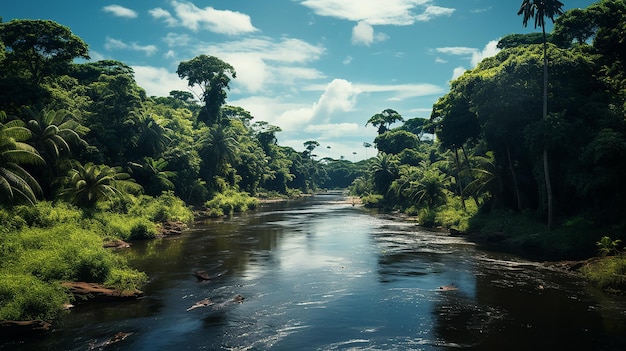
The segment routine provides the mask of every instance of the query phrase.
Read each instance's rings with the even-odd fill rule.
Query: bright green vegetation
[[[0,25],[0,319],[53,319],[61,310],[61,305],[70,299],[60,283],[64,281],[83,281],[99,283],[119,289],[138,289],[146,280],[145,274],[136,271],[115,254],[102,248],[104,241],[147,239],[157,237],[162,222],[189,222],[193,220],[192,207],[218,217],[255,208],[258,195],[292,196],[312,192],[324,187],[347,187],[354,178],[354,165],[344,160],[316,160],[312,152],[318,144],[308,141],[301,152],[278,144],[276,135],[281,129],[262,121],[252,122],[254,116],[240,107],[225,105],[230,80],[236,78],[234,67],[216,57],[202,55],[179,64],[177,72],[198,94],[173,90],[168,97],[149,97],[135,82],[133,69],[122,62],[110,60],[75,63],[76,58],[89,59],[88,46],[68,28],[52,21],[15,19]],[[335,185],[326,170],[332,170],[339,181]]]
[[[450,91],[435,102],[430,119],[404,119],[390,108],[372,116],[368,122],[377,128],[379,134],[374,141],[379,154],[368,162],[367,171],[351,185],[352,194],[361,196],[365,205],[400,211],[416,216],[422,224],[457,229],[478,240],[505,243],[546,259],[593,257],[596,242],[605,234],[622,241],[626,232],[626,187],[622,185],[626,155],[626,100],[623,40],[626,6],[623,1],[601,0],[586,9],[576,9],[562,13],[562,2],[524,0],[519,11],[520,26],[534,23],[540,33],[527,35],[511,34],[499,40],[499,54],[486,59],[451,83]],[[545,20],[555,21],[553,33],[544,33]],[[425,138],[423,134],[434,133],[435,141]],[[391,128],[393,122],[403,122],[399,127]]]
[[[62,304],[70,301],[70,297],[60,284],[67,281],[81,281],[99,283],[108,287],[124,290],[138,290],[147,280],[146,275],[129,267],[126,261],[112,251],[103,248],[103,241],[115,239],[125,240],[150,238],[156,236],[158,221],[189,221],[194,217],[192,212],[181,200],[168,193],[155,198],[143,195],[138,197],[131,196],[115,201],[101,203],[97,211],[81,209],[66,202],[41,201],[33,205],[20,205],[1,212],[0,241],[0,320],[54,319],[62,310]]]
[[[317,141],[306,141],[301,151],[278,144],[279,127],[257,120],[241,107],[225,105],[230,81],[237,78],[234,67],[216,57],[203,55],[180,63],[176,72],[197,94],[174,90],[166,97],[149,96],[135,83],[133,68],[119,61],[107,60],[74,63],[75,58],[89,58],[87,44],[58,22],[37,20],[14,20],[0,23],[0,245],[0,319],[53,318],[67,298],[58,281],[88,279],[126,289],[139,287],[146,277],[100,246],[104,240],[154,238],[162,221],[192,221],[191,207],[218,217],[254,208],[258,197],[279,196],[291,197],[331,188],[347,188],[367,206],[414,215],[422,225],[452,228],[483,240],[504,242],[551,258],[590,257],[601,233],[617,240],[626,240],[626,187],[621,184],[626,170],[626,75],[623,37],[626,6],[621,0],[601,0],[586,9],[576,9],[562,13],[560,1],[523,1],[519,12],[524,26],[532,17],[542,33],[526,35],[511,34],[499,40],[500,51],[451,83],[450,91],[435,102],[430,118],[404,118],[390,107],[365,121],[379,131],[374,141],[362,143],[366,151],[375,145],[371,158],[360,162],[316,157]],[[544,21],[558,16],[552,33],[545,33]]]
[[[588,264],[584,266],[581,270],[586,277],[604,289],[610,291],[622,291],[626,290],[626,259],[620,239],[614,240],[607,236],[603,236],[596,244],[600,258],[599,260],[593,260]]]

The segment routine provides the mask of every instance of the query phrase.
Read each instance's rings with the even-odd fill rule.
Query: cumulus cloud
[[[477,48],[465,47],[446,47],[436,48],[434,51],[437,53],[455,56],[460,56],[465,58],[469,60],[471,64],[472,68],[477,66],[483,59],[494,56],[501,50],[497,48],[498,40],[493,40],[488,42],[482,50]]]
[[[110,51],[117,50],[127,50],[143,52],[146,56],[150,56],[154,54],[158,49],[155,45],[145,45],[143,46],[133,42],[129,44],[117,39],[106,37],[105,42],[105,49]]]
[[[477,66],[484,58],[495,56],[500,50],[497,46],[499,40],[492,40],[486,44],[482,51],[477,51],[472,54],[471,62],[473,67]]]
[[[423,21],[425,22],[437,17],[449,16],[456,10],[451,8],[446,8],[438,6],[428,6],[423,13],[418,15],[415,17],[417,21]]]
[[[164,21],[169,27],[174,27],[178,25],[178,20],[172,16],[170,12],[161,8],[155,8],[148,11],[151,16],[155,19]]]
[[[408,98],[434,95],[443,93],[444,89],[438,85],[426,84],[395,84],[387,85],[365,84],[354,84],[354,87],[361,93],[376,93],[385,94],[388,96],[387,101],[400,101]],[[305,90],[315,91],[326,90],[327,86],[316,84],[304,87]]]
[[[285,38],[277,40],[265,37],[257,37],[235,41],[216,43],[209,45],[199,45],[193,55],[207,52],[219,57],[233,66],[239,75],[233,86],[240,86],[250,92],[256,93],[264,90],[271,84],[292,85],[302,80],[325,78],[319,70],[307,67],[306,64],[318,60],[325,51],[323,47],[310,44],[299,39]]]
[[[357,0],[305,0],[300,3],[311,9],[317,14],[321,16],[328,16],[358,22],[365,21],[371,25],[411,25],[418,21],[426,21],[438,16],[442,16],[451,14],[455,10],[431,5],[432,0],[386,0],[381,7],[381,2]]]
[[[163,97],[168,96],[170,91],[175,90],[187,91],[188,89],[187,82],[178,77],[176,73],[171,72],[165,68],[148,66],[132,66],[135,74],[135,80],[137,81],[138,85],[145,89],[148,96],[158,96]]]
[[[433,50],[438,53],[463,57],[469,60],[472,68],[476,67],[483,59],[494,56],[501,50],[497,48],[498,40],[493,40],[488,42],[482,50],[476,48],[464,47],[443,47]],[[462,75],[467,70],[462,65],[454,69],[451,80],[454,80]]]
[[[115,5],[110,5],[103,7],[103,11],[106,12],[110,13],[117,17],[130,18],[136,18],[138,17],[137,12],[128,8],[118,5],[113,4]]]
[[[190,2],[185,2],[171,1],[170,3],[173,9],[173,14],[169,11],[162,8],[155,8],[148,11],[153,18],[164,21],[169,26],[177,26],[184,27],[193,31],[206,30],[216,33],[228,35],[238,35],[259,31],[252,25],[250,16],[237,11],[223,10],[218,10],[212,7],[208,7],[200,8]]]
[[[375,42],[379,42],[388,39],[388,36],[383,33],[375,33],[373,27],[364,21],[359,21],[352,31],[352,43],[356,45],[360,44],[368,46]]]
[[[453,81],[460,77],[467,70],[465,67],[461,66],[454,68],[453,73],[451,79],[451,81]]]
[[[352,31],[352,44],[369,46],[373,43],[387,40],[388,36],[383,33],[376,33],[373,26],[380,25],[408,26],[420,21],[428,21],[436,17],[452,15],[455,9],[431,5],[433,0],[386,0],[381,7],[381,2],[356,0],[302,0],[301,4],[313,10],[317,15],[337,18],[357,22]]]

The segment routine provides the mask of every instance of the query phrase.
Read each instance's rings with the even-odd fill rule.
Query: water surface
[[[55,325],[55,331],[44,338],[4,344],[2,349],[21,350],[82,350],[95,349],[118,350],[449,350],[626,350],[626,302],[623,298],[609,297],[575,277],[516,257],[487,252],[460,238],[421,228],[412,223],[353,206],[339,193],[329,193],[297,201],[264,205],[258,210],[230,219],[197,223],[181,236],[136,243],[123,253],[135,267],[148,273],[151,282],[145,287],[146,298],[119,304],[81,304]],[[106,341],[118,332],[131,333],[124,340],[107,345]],[[198,281],[192,273],[202,269],[214,278],[209,281]],[[215,305],[188,310],[194,303],[207,298]],[[230,301],[238,293],[245,298],[242,304]]]

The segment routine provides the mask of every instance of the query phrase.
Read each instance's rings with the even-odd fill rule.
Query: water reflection
[[[199,223],[179,237],[136,243],[124,255],[139,269],[147,272],[150,278],[144,299],[119,305],[81,305],[60,322],[56,331],[43,340],[4,344],[0,348],[20,350],[52,349],[67,350],[84,350],[119,332],[132,333],[129,337],[106,349],[158,350],[177,349],[240,350],[434,350],[465,348],[475,350],[575,349],[580,345],[593,349],[624,349],[624,301],[603,299],[579,280],[528,262],[483,251],[462,239],[419,228],[415,224],[370,212],[342,201],[342,195],[336,192],[299,201],[266,205],[259,210],[229,219]],[[200,282],[193,274],[203,269],[212,279]],[[195,309],[189,308],[204,298],[212,303]],[[232,303],[231,299],[239,293],[245,297],[244,303]],[[439,289],[452,284],[454,289]]]

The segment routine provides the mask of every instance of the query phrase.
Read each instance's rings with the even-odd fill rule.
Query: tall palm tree
[[[25,202],[33,204],[42,191],[36,179],[23,168],[20,166],[26,164],[41,165],[46,163],[33,147],[23,142],[30,138],[31,134],[29,130],[25,128],[23,122],[16,119],[4,123],[7,117],[3,111],[0,112],[0,202],[6,202],[10,204],[21,202]]]
[[[385,195],[388,191],[391,184],[398,176],[398,160],[394,155],[381,152],[376,158],[373,158],[370,167],[370,171],[373,177],[375,186],[380,194]]]
[[[545,19],[548,18],[554,22],[554,17],[563,13],[562,8],[564,4],[557,0],[523,0],[517,15],[523,15],[523,25],[526,27],[530,18],[534,18],[534,28],[541,27],[543,38],[543,109],[542,113],[543,119],[546,119],[548,110],[547,103],[548,96],[547,92],[548,88],[548,70],[547,43],[545,25]],[[543,163],[548,207],[548,229],[551,229],[553,218],[553,204],[552,193],[548,163],[548,154],[546,146],[543,147]]]
[[[201,147],[200,154],[204,163],[212,168],[215,173],[214,175],[223,175],[227,172],[228,165],[233,163],[237,157],[237,150],[238,142],[231,128],[220,126],[211,128],[207,134],[199,140]]]
[[[429,167],[424,169],[421,178],[417,181],[411,183],[411,199],[419,206],[425,203],[427,208],[432,209],[445,202],[446,197],[445,194],[445,190],[448,183],[448,177],[436,167]]]
[[[122,197],[129,191],[138,191],[142,188],[126,173],[123,173],[119,167],[111,167],[104,165],[96,165],[92,163],[88,163],[83,166],[79,163],[75,163],[73,168],[68,174],[66,187],[62,190],[60,195],[67,198],[71,202],[79,206],[89,207],[93,207],[97,202]]]

